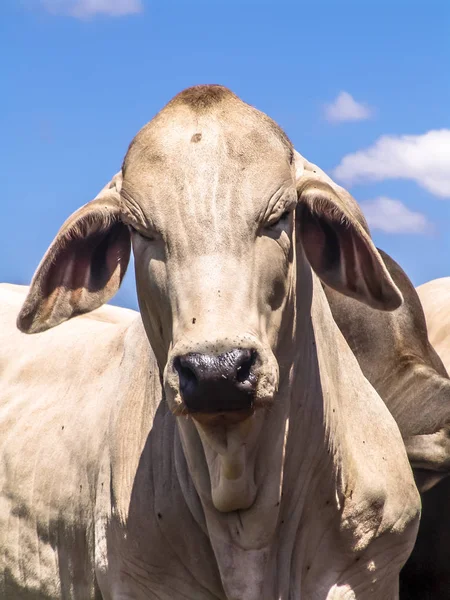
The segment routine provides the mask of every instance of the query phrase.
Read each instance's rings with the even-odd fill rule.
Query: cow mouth
[[[251,417],[255,410],[253,402],[248,408],[241,408],[237,410],[230,410],[215,412],[217,411],[188,411],[187,414],[205,427],[213,428],[231,426],[241,423]]]

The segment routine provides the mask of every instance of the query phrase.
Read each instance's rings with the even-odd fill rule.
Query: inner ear
[[[341,258],[341,251],[338,234],[327,219],[322,219],[315,215],[304,206],[299,208],[300,213],[299,217],[301,237],[308,260],[310,264],[315,271],[322,271],[331,275],[340,268]]]
[[[51,262],[47,273],[42,290],[44,298],[49,298],[58,290],[73,294],[85,290],[87,294],[97,294],[106,288],[120,284],[118,280],[126,268],[129,257],[129,251],[125,265],[123,261],[123,250],[128,242],[129,234],[126,227],[120,222],[115,222],[106,231],[97,231],[84,237],[68,241],[59,251],[57,260]],[[117,269],[120,263],[121,269]]]
[[[131,249],[130,236],[127,226],[120,221],[120,213],[116,206],[112,206],[107,200],[101,199],[92,202],[75,213],[63,226],[44,257],[35,274],[27,297],[17,320],[18,327],[25,333],[36,333],[51,328],[72,317],[94,310],[112,298],[120,286],[128,265]]]
[[[394,310],[402,304],[402,296],[389,274],[369,235],[357,221],[350,215],[345,214],[338,203],[333,203],[324,197],[316,196],[317,190],[312,190],[307,196],[306,201],[299,201],[297,219],[301,241],[307,258],[312,268],[326,285],[346,295],[354,298],[374,308],[382,310]]]

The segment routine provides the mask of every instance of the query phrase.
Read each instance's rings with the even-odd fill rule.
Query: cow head
[[[83,312],[91,311],[110,299],[119,287],[128,262],[131,242],[135,258],[137,291],[143,323],[162,372],[168,404],[180,422],[181,433],[191,471],[195,471],[196,449],[202,444],[208,466],[214,507],[222,511],[246,508],[255,501],[256,486],[247,473],[265,421],[276,418],[277,391],[289,385],[296,326],[300,321],[298,295],[302,294],[305,314],[309,314],[311,291],[308,262],[325,284],[375,307],[389,310],[398,307],[402,299],[359,219],[360,210],[295,152],[286,136],[274,122],[221,86],[201,86],[181,92],[137,135],[128,149],[122,170],[94,201],[81,208],[64,224],[38,268],[17,323],[21,330],[30,333],[42,331]]]

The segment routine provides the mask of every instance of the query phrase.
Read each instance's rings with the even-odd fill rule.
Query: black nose
[[[218,356],[196,353],[191,353],[175,358],[174,366],[179,375],[180,389],[181,395],[186,406],[191,412],[225,412],[252,409],[257,380],[253,368],[257,358],[256,350],[246,349],[234,349],[228,352]]]

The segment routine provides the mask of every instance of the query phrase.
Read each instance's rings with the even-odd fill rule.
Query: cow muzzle
[[[249,344],[247,339],[247,344],[242,344],[238,347],[227,348],[223,344],[219,351],[210,344],[203,344],[189,348],[184,345],[174,348],[168,361],[165,372],[166,394],[169,405],[175,415],[189,415],[199,421],[207,423],[237,423],[251,416],[255,410],[271,402],[276,391],[278,380],[278,366],[273,356],[269,357],[259,343]]]
[[[253,349],[240,349],[236,348],[217,356],[193,352],[179,356],[174,359],[174,368],[178,374],[180,394],[187,409],[191,414],[200,413],[216,414],[221,413],[242,413],[242,416],[252,413],[258,378],[254,370],[257,359],[257,352]]]

